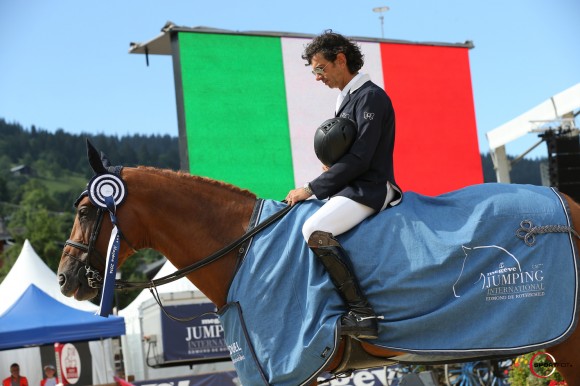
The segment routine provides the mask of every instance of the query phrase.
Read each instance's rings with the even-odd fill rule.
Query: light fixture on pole
[[[372,9],[374,13],[375,12],[380,14],[379,18],[381,23],[381,37],[384,38],[384,18],[383,13],[389,10],[389,7],[385,6],[380,6],[382,7],[376,7]]]

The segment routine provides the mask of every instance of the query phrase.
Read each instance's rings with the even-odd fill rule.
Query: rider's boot
[[[329,274],[330,278],[348,307],[348,313],[342,316],[341,321],[341,334],[366,339],[376,339],[378,335],[377,316],[363,293],[355,276],[347,253],[331,233],[320,231],[315,231],[310,237],[308,241],[308,245],[319,259]]]

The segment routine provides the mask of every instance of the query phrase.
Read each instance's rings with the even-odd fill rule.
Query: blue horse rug
[[[577,320],[578,286],[577,251],[570,232],[538,234],[529,232],[530,228],[550,225],[571,226],[569,210],[563,198],[554,189],[527,185],[484,184],[469,187],[436,197],[429,197],[407,192],[401,204],[369,218],[354,229],[337,237],[350,255],[357,276],[376,313],[385,317],[379,321],[379,339],[371,341],[375,345],[407,353],[470,356],[514,355],[553,345],[566,339],[574,330]],[[339,337],[339,318],[345,311],[343,303],[324,269],[307,246],[301,234],[301,228],[305,220],[325,202],[310,199],[292,209],[287,215],[258,234],[253,240],[229,290],[227,305],[219,311],[232,360],[243,385],[298,385],[310,383],[334,357]],[[282,202],[262,201],[260,221],[285,207]]]

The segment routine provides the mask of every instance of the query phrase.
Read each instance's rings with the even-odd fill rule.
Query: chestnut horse
[[[128,168],[116,169],[127,187],[126,200],[115,210],[119,226],[123,233],[118,260],[119,266],[138,249],[151,248],[160,252],[179,269],[187,267],[240,238],[247,230],[257,197],[253,193],[222,182],[183,173],[146,167]],[[69,240],[64,248],[58,271],[59,284],[63,294],[81,300],[93,299],[100,289],[90,285],[85,273],[85,266],[91,266],[103,276],[106,252],[113,226],[108,216],[104,216],[102,224],[97,225],[97,209],[85,194],[77,203],[77,213]],[[238,263],[237,251],[232,251],[211,263],[189,273],[186,277],[218,307],[226,305],[227,292]],[[356,345],[359,352],[363,350],[374,360],[358,367],[363,368],[395,363],[402,354],[343,336],[339,347],[327,370],[333,372],[344,370],[342,359],[347,347]],[[550,353],[560,362],[573,364],[559,369],[569,385],[580,385],[580,333],[577,329],[566,341],[550,348]],[[570,207],[574,229],[580,229],[580,205],[565,196]],[[580,251],[580,242],[576,238],[576,245]],[[106,172],[105,167],[101,165],[101,172]],[[99,174],[92,161],[93,168]]]

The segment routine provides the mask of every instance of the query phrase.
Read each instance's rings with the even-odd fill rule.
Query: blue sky
[[[167,56],[151,56],[148,68],[143,55],[128,54],[129,42],[144,42],[158,35],[162,26],[168,21],[181,26],[203,26],[242,31],[255,30],[293,32],[317,34],[329,28],[349,36],[382,37],[379,15],[371,10],[379,5],[391,8],[384,15],[384,38],[424,42],[461,43],[471,39],[476,47],[470,51],[471,72],[480,146],[481,151],[489,151],[485,133],[517,116],[580,81],[580,0],[439,0],[383,0],[333,1],[219,0],[208,1],[186,0],[155,1],[151,0],[104,0],[91,2],[74,0],[0,0],[0,117],[28,128],[32,125],[50,131],[60,129],[72,133],[104,133],[109,135],[166,134],[177,136],[177,120],[171,58]],[[508,153],[518,155],[538,139],[530,135],[507,146]],[[529,156],[546,156],[545,145]]]

